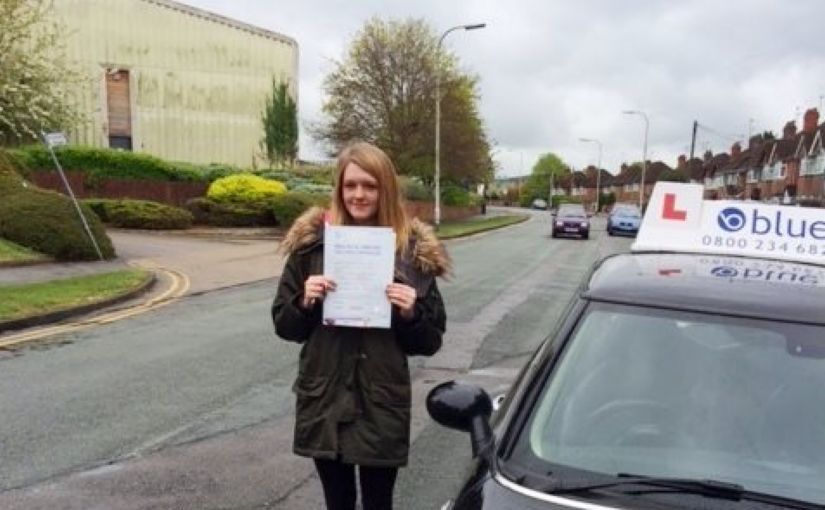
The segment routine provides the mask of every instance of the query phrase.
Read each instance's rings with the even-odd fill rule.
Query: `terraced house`
[[[750,138],[747,148],[743,149],[739,143],[734,143],[729,152],[715,155],[706,152],[703,160],[696,159],[689,162],[680,156],[679,167],[685,169],[693,182],[700,182],[705,185],[707,198],[722,198],[787,201],[812,205],[825,206],[825,150],[822,145],[825,134],[825,123],[819,125],[819,111],[813,107],[804,113],[802,131],[797,131],[796,123],[792,120],[784,125],[781,138],[777,139],[771,136],[759,135]]]
[[[261,115],[267,95],[271,92],[273,79],[287,82],[297,103],[298,44],[290,37],[170,0],[62,0],[54,3],[55,14],[68,28],[67,56],[80,65],[90,80],[75,95],[90,121],[69,133],[72,143],[145,152],[165,159],[198,163],[223,163],[249,167],[260,157],[259,141],[262,137]]]

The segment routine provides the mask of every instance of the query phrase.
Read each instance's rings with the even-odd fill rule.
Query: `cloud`
[[[822,35],[822,4],[820,0],[729,0],[689,0],[680,2],[649,0],[579,0],[575,2],[548,2],[541,0],[382,1],[285,0],[276,4],[259,0],[189,0],[191,4],[294,37],[300,45],[299,109],[302,121],[320,121],[322,79],[332,68],[330,61],[340,59],[364,22],[375,15],[384,18],[423,18],[438,31],[463,23],[487,22],[485,30],[450,33],[444,48],[457,54],[464,70],[480,77],[481,111],[491,139],[497,143],[496,157],[505,176],[529,171],[539,155],[552,150],[575,167],[596,163],[595,146],[577,141],[581,137],[598,138],[604,145],[603,166],[614,171],[622,161],[641,159],[644,124],[641,118],[620,113],[629,108],[644,110],[650,118],[649,155],[673,165],[678,154],[688,152],[693,120],[710,129],[700,131],[699,149],[710,148],[716,152],[728,149],[736,136],[746,136],[749,129],[780,132],[783,124],[818,103],[825,92],[825,40]],[[301,156],[310,160],[323,156],[322,149],[302,131]]]

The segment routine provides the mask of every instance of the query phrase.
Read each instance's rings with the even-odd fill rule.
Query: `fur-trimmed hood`
[[[447,277],[451,269],[451,261],[446,251],[430,226],[415,218],[410,222],[411,230],[411,236],[410,259],[416,269],[427,275]],[[295,220],[281,244],[280,249],[288,254],[306,251],[323,241],[323,229],[325,210],[319,207],[312,207]]]

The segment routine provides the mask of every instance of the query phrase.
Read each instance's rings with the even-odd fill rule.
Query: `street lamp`
[[[602,143],[599,140],[587,138],[580,138],[579,140],[583,142],[596,143],[599,151],[598,160],[596,171],[597,171],[596,188],[596,213],[598,213],[600,209],[600,199],[601,191],[600,184],[601,166],[603,147]]]
[[[436,64],[435,111],[436,111],[435,128],[435,207],[434,216],[435,228],[438,229],[441,217],[440,196],[440,98],[441,56],[441,48],[444,38],[451,32],[458,29],[471,30],[484,28],[487,24],[481,23],[479,24],[472,24],[455,26],[444,31],[439,40],[437,45]]]
[[[639,207],[641,211],[643,208],[643,200],[645,184],[646,163],[647,157],[647,150],[649,126],[649,120],[647,116],[643,111],[637,110],[626,110],[621,113],[628,114],[632,114],[641,115],[645,122],[645,129],[643,151],[642,171],[641,178],[641,184],[639,198]]]

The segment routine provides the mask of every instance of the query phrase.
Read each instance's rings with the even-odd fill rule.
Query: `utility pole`
[[[690,157],[688,161],[689,162],[694,158],[694,154],[698,124],[698,123],[695,119],[693,123],[692,134],[692,139],[690,149]]]

